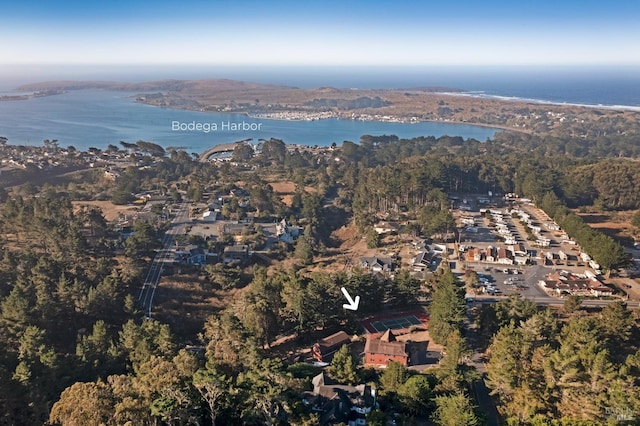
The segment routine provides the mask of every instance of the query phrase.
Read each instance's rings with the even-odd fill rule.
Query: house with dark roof
[[[207,264],[207,254],[204,249],[201,248],[196,245],[186,245],[188,246],[180,247],[176,248],[175,253],[175,260],[180,263],[194,265],[203,266]]]
[[[313,345],[311,350],[313,358],[319,362],[331,362],[335,353],[344,345],[350,346],[352,342],[350,337],[345,331],[340,331],[322,339]]]
[[[506,249],[501,247],[502,248],[498,248],[497,255],[497,263],[508,265],[513,265],[514,261],[512,252]]]
[[[432,254],[427,251],[420,251],[412,261],[412,269],[415,271],[423,271],[427,269],[431,266]]]
[[[394,260],[388,257],[382,257],[374,256],[372,257],[364,257],[360,259],[360,267],[368,270],[371,272],[392,272],[394,269]]]
[[[373,337],[370,335],[367,339],[364,350],[364,362],[365,366],[377,366],[388,365],[391,361],[399,362],[406,366],[410,364],[409,355],[406,342],[398,341],[391,330],[387,329],[383,335],[379,337]]]
[[[232,245],[224,248],[223,257],[223,263],[227,264],[231,264],[240,263],[249,258],[249,245]]]
[[[339,425],[346,424],[350,426],[366,425],[366,415],[378,406],[376,398],[376,389],[369,385],[362,384],[357,386],[342,385],[338,384],[324,373],[320,373],[312,379],[313,391],[304,393],[304,403],[311,407],[312,411],[319,413],[319,425]]]

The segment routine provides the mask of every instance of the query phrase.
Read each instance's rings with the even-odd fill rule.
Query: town
[[[525,324],[545,322],[565,346],[578,344],[557,330],[616,319],[624,329],[599,330],[619,352],[608,362],[633,364],[640,294],[638,252],[633,243],[624,246],[589,225],[538,179],[529,179],[529,163],[518,163],[506,143],[499,154],[473,140],[452,143],[451,137],[406,139],[365,136],[358,143],[344,142],[342,146],[302,147],[271,138],[253,146],[247,140],[220,148],[218,155],[195,155],[143,141],[81,152],[49,139],[39,148],[2,144],[2,246],[4,250],[2,313],[7,330],[3,338],[27,351],[25,333],[36,333],[44,352],[56,359],[68,352],[88,382],[66,381],[42,391],[54,401],[51,413],[37,405],[30,415],[61,421],[73,399],[70,389],[86,394],[93,387],[124,403],[117,379],[141,384],[155,367],[167,369],[164,384],[151,394],[132,396],[152,409],[136,413],[122,408],[107,415],[122,419],[182,418],[235,419],[237,406],[259,400],[261,405],[243,405],[247,418],[273,418],[293,424],[393,424],[429,421],[445,404],[456,404],[469,419],[515,415],[514,391],[500,384],[508,375],[529,374],[506,369],[502,352],[512,353]],[[17,391],[35,385],[32,377],[62,374],[65,367],[43,358],[25,358],[8,350],[17,362],[6,385]],[[506,162],[520,168],[519,177],[500,174]],[[48,339],[50,323],[62,330],[55,343]],[[195,394],[177,396],[181,386],[191,387]],[[346,302],[356,297],[355,310],[344,309]],[[470,157],[480,155],[483,161],[469,167]],[[635,410],[630,399],[621,405],[621,410]],[[570,409],[559,406],[550,409],[570,415]],[[215,403],[217,395],[224,395],[226,403]],[[198,401],[212,402],[200,411]],[[479,180],[477,170],[489,168]],[[40,271],[59,271],[53,277]],[[604,409],[594,419],[607,417]],[[30,313],[18,307],[34,306]]]

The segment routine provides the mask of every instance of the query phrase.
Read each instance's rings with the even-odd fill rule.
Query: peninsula
[[[563,137],[596,137],[608,134],[626,134],[640,124],[640,111],[622,108],[556,104],[522,100],[509,100],[477,96],[460,89],[437,87],[375,89],[346,89],[327,87],[308,89],[278,85],[247,82],[224,79],[200,80],[163,80],[141,83],[132,83],[93,81],[61,81],[37,83],[18,87],[23,91],[57,92],[69,90],[94,89],[133,92],[137,102],[161,107],[211,112],[240,113],[256,118],[290,120],[315,120],[331,118],[372,121],[411,122],[436,121],[489,126],[533,134]]]

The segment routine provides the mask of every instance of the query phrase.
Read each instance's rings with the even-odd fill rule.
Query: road
[[[526,299],[531,300],[540,306],[549,306],[554,305],[563,307],[565,299],[548,296],[536,296],[534,297],[525,297]],[[497,302],[508,298],[508,296],[487,296],[481,295],[475,296],[468,294],[465,296],[469,299],[473,299],[473,303],[489,304]],[[582,307],[603,307],[611,303],[619,300],[620,299],[611,300],[586,299],[582,301]],[[640,308],[640,302],[634,301],[624,301],[629,309],[633,308],[635,309]]]
[[[174,236],[184,234],[189,220],[189,210],[187,201],[183,201],[176,212],[173,220],[162,241],[162,249],[158,251],[151,264],[140,293],[138,300],[144,310],[146,318],[151,319],[153,299],[163,271],[164,263],[173,259],[173,254],[171,250],[174,240]]]

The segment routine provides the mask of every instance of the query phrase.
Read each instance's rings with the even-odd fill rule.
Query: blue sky
[[[431,66],[436,65],[640,65],[640,1],[560,1],[556,0],[424,2],[394,1],[328,1],[308,3],[297,1],[186,1],[181,3],[165,1],[114,0],[106,2],[76,1],[27,1],[0,6],[0,64],[103,64],[306,65]]]

